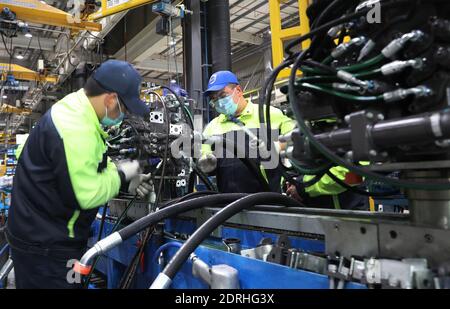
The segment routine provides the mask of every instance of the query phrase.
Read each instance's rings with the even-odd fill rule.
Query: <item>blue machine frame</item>
[[[220,239],[211,237],[195,250],[195,254],[210,265],[226,264],[235,268],[239,271],[239,281],[241,289],[329,289],[329,278],[325,275],[302,270],[294,269],[281,265],[262,261],[227,252]],[[111,250],[101,257],[96,269],[106,275],[108,288],[117,288],[121,278],[138,247],[138,239],[137,235]],[[140,264],[135,281],[134,288],[148,288],[156,277],[162,266],[155,262],[157,260],[154,255],[161,243],[157,244],[151,239],[144,253],[144,257]],[[241,240],[242,249],[253,248],[257,246],[261,239],[268,237],[275,241],[279,235],[253,230],[246,230],[237,228],[223,227],[222,232],[222,238],[237,238]],[[171,287],[177,289],[207,289],[207,285],[192,275],[192,266],[191,262],[186,262],[173,280]],[[305,251],[319,253],[324,251],[324,241],[289,236],[292,246]],[[165,225],[165,231],[190,234],[195,230],[195,222],[187,220],[166,220]],[[100,223],[97,218],[92,226],[93,235],[90,241],[90,246],[97,238]],[[178,248],[171,247],[163,253],[165,263],[169,261]],[[110,233],[114,224],[105,221],[103,238]],[[347,283],[345,288],[358,289],[366,288],[365,284]],[[163,243],[175,240],[165,237]]]

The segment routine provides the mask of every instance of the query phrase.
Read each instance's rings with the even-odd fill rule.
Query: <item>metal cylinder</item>
[[[208,18],[208,38],[210,50],[212,69],[212,73],[223,70],[231,70],[231,40],[230,21],[229,0],[215,0],[207,2]]]
[[[411,222],[416,225],[424,226],[442,229],[450,229],[450,190],[440,191],[408,190],[406,190],[406,194],[409,201],[410,214]],[[408,171],[404,173],[406,179],[418,182],[449,182],[450,170],[430,170],[428,171]]]

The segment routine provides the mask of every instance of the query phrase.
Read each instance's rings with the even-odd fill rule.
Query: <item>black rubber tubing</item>
[[[172,216],[192,210],[204,207],[230,203],[246,196],[248,194],[238,193],[225,193],[223,194],[215,194],[211,196],[201,197],[189,200],[171,205],[148,215],[138,220],[118,231],[123,241],[131,237],[142,230]]]
[[[280,204],[289,207],[301,207],[300,203],[284,195],[277,193],[263,192],[249,195],[233,202],[219,211],[212,217],[205,222],[202,226],[198,228],[176,253],[162,272],[172,280],[176,274],[193,251],[218,227],[230,218],[241,211],[252,207],[256,205],[261,205]]]

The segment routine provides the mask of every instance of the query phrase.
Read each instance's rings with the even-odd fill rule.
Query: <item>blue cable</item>
[[[0,251],[0,258],[2,256],[9,247],[9,244],[6,244]]]
[[[167,243],[159,247],[155,252],[155,254],[153,258],[153,261],[156,261],[159,257],[161,253],[162,252],[168,248],[170,247],[174,247],[181,248],[182,244],[178,242],[173,241],[168,243]]]

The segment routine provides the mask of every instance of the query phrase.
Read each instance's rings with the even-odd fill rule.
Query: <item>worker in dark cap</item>
[[[70,94],[55,104],[40,120],[30,134],[19,157],[13,187],[11,204],[6,234],[11,247],[17,288],[79,288],[81,283],[67,279],[71,260],[80,258],[86,249],[91,225],[100,207],[119,194],[119,190],[127,190],[132,194],[146,195],[151,188],[148,177],[143,175],[138,161],[125,161],[115,165],[106,154],[107,147],[105,141],[108,135],[103,129],[120,124],[126,113],[144,116],[149,114],[149,109],[140,98],[141,77],[132,65],[124,61],[110,60],[102,64],[87,81],[83,89]]]

